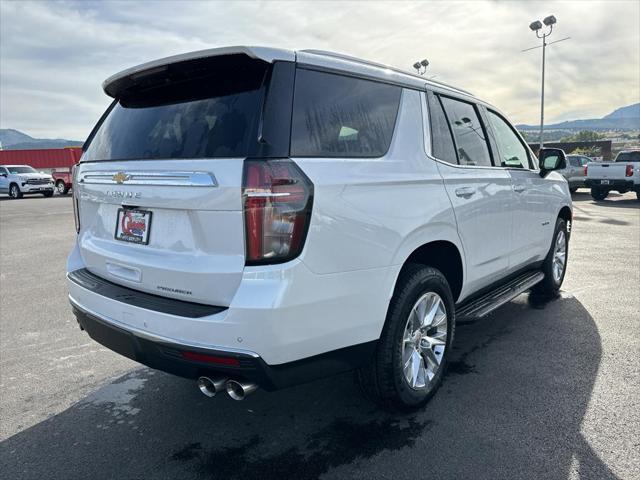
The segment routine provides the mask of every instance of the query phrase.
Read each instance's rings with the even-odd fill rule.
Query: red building
[[[50,170],[65,169],[72,166],[79,161],[82,151],[81,147],[66,147],[68,148],[52,149],[14,150],[0,150],[0,165],[28,165],[37,170]]]

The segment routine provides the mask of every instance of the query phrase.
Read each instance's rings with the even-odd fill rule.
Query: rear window
[[[618,154],[615,161],[618,162],[640,162],[640,151],[636,151],[638,152],[622,152]]]
[[[229,59],[187,69],[170,67],[168,71],[143,79],[140,84],[130,87],[114,102],[109,113],[95,132],[83,156],[84,161],[110,160],[188,158],[244,157],[257,140],[257,124],[261,109],[263,92],[262,86],[267,69],[266,63],[246,59],[241,61]]]
[[[298,69],[296,74],[291,137],[291,156],[322,157],[381,157],[388,151],[392,137],[401,94],[401,87],[355,78],[304,69]]]

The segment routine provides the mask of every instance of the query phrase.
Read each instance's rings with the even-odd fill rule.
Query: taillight
[[[588,165],[585,165],[584,168],[584,176],[587,176],[588,169]]]
[[[79,204],[78,195],[77,180],[76,175],[78,170],[78,166],[79,165],[75,164],[72,169],[72,199],[74,219],[76,232],[79,233],[80,229],[80,223]]]
[[[633,172],[634,168],[633,164],[627,164],[626,167],[625,177],[629,177],[633,176]]]
[[[276,159],[274,160],[246,160],[244,166],[243,192],[246,247],[246,265],[253,265],[285,262],[298,256],[302,250],[310,222],[313,196],[313,184],[291,159]]]

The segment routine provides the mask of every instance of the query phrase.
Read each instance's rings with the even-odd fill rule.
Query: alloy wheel
[[[404,377],[410,388],[417,390],[425,389],[435,377],[441,366],[446,346],[448,318],[445,305],[441,297],[436,292],[428,292],[421,296],[414,305],[410,313],[404,330],[402,350],[402,361]]]
[[[556,240],[554,248],[554,252],[552,268],[553,276],[556,283],[559,283],[562,278],[566,263],[566,236],[564,230],[559,230]]]

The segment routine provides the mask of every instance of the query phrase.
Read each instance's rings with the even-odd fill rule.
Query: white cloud
[[[559,23],[550,40],[573,37],[548,49],[546,119],[551,121],[602,116],[617,107],[640,101],[640,2],[630,1],[545,3],[523,2],[173,2],[0,2],[0,125],[4,128],[16,128],[37,136],[83,139],[109,102],[99,87],[105,78],[123,68],[167,55],[216,46],[242,44],[327,49],[346,53],[401,67],[409,67],[415,60],[426,57],[430,60],[429,75],[470,90],[504,110],[516,122],[536,123],[539,113],[540,49],[521,54],[521,50],[539,43],[527,26],[533,20],[554,13]]]

